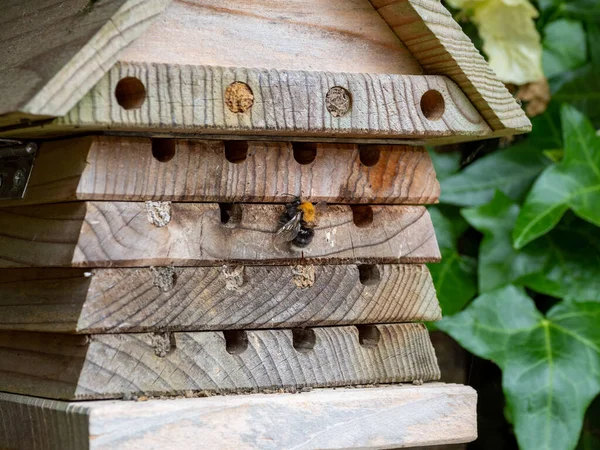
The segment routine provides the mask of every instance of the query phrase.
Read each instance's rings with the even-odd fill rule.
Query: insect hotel
[[[467,442],[476,438],[476,392],[468,386],[439,384],[440,370],[424,322],[442,318],[427,266],[440,260],[435,233],[425,205],[437,202],[440,188],[425,146],[489,138],[528,131],[530,121],[438,0],[231,0],[23,0],[2,5],[0,54],[0,448],[20,449],[207,448],[391,448]]]

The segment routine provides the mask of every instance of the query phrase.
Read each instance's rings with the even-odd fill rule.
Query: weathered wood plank
[[[225,4],[218,0],[175,0],[147,30],[119,56],[122,61],[155,63],[205,65],[300,70],[315,70],[332,72],[422,74],[421,67],[367,0],[348,0],[341,2],[326,0],[294,1],[262,0],[250,2],[244,1],[230,1]]]
[[[104,0],[100,2],[85,0],[22,0],[3,2],[0,23],[0,112],[0,126],[15,124],[24,117],[32,119],[63,115],[96,83],[115,62],[119,51],[140,36],[154,18],[169,4],[171,0]]]
[[[473,441],[477,437],[476,420],[477,393],[468,386],[429,383],[421,386],[389,386],[373,388],[333,389],[318,389],[299,394],[261,394],[131,402],[109,400],[71,403],[0,393],[0,446],[36,450],[79,450],[83,448],[98,450],[119,448],[153,450],[163,450],[166,446],[193,450],[206,448],[273,449],[289,448],[314,449],[342,449],[355,448],[368,449],[397,448]]]
[[[459,86],[494,131],[494,135],[516,134],[531,131],[531,124],[524,112],[503,84],[497,77],[468,37],[439,0],[370,0],[372,4],[422,66],[426,73],[447,76]]]
[[[315,202],[339,203],[402,204],[426,204],[436,202],[439,196],[439,186],[431,160],[426,150],[420,147],[321,143],[316,144],[281,142],[245,141],[178,140],[96,136],[44,143],[39,150],[24,200],[2,202],[2,206],[25,204],[51,203],[78,200],[113,200],[128,201],[145,200],[223,202],[289,202],[294,194]],[[310,158],[301,158],[304,152],[315,158],[305,165]]]
[[[6,132],[6,136],[44,136],[94,130],[172,132],[192,134],[218,134],[323,137],[370,138],[446,138],[458,140],[488,135],[491,130],[461,90],[445,76],[392,75],[337,73],[196,66],[178,66],[158,64],[118,63],[81,100],[68,114],[40,127]],[[330,89],[337,86],[347,90],[351,99],[346,113],[335,116],[329,112],[326,97]],[[248,84],[253,98],[252,106],[248,108],[250,95],[246,89],[237,96],[226,94],[226,89],[236,81]],[[229,101],[247,100],[242,111],[236,107],[232,110],[226,105],[226,95]],[[427,92],[439,92],[439,98],[422,106],[422,99]],[[120,80],[125,80],[120,104],[116,94]]]
[[[177,265],[182,266],[214,265],[239,263],[251,265],[313,263],[412,263],[437,262],[440,257],[434,230],[428,213],[423,206],[363,206],[329,205],[324,213],[318,215],[314,239],[301,253],[286,246],[276,246],[273,239],[285,206],[262,204],[234,204],[226,224],[218,203],[168,203],[152,204],[140,202],[74,202],[0,209],[0,267],[102,267],[113,266],[128,267]]]
[[[0,271],[0,329],[71,333],[114,333],[168,330],[202,331],[207,330],[280,328],[440,320],[441,313],[429,272],[424,265],[339,265],[335,266],[286,266],[186,268],[97,269],[87,272],[83,269],[7,269]]]
[[[360,337],[358,328],[353,326],[320,328],[216,332],[181,332],[158,334],[104,334],[88,336],[10,331],[0,331],[0,386],[7,392],[61,399],[118,398],[134,394],[157,395],[180,393],[189,390],[221,393],[279,389],[301,389],[305,387],[330,387],[362,384],[408,382],[415,380],[429,381],[439,379],[440,373],[427,330],[423,324],[396,324],[390,325],[362,326]]]

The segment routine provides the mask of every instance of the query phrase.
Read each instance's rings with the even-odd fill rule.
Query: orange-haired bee
[[[316,213],[316,208],[311,202],[303,201],[298,196],[293,202],[286,204],[285,211],[279,219],[279,229],[276,234],[274,239],[276,244],[290,242],[290,248],[293,250],[299,250],[306,247],[311,243],[314,236],[314,232]]]

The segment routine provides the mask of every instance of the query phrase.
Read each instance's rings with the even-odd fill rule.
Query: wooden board
[[[103,130],[165,133],[254,135],[320,137],[420,139],[443,138],[458,140],[489,135],[491,130],[461,90],[447,77],[437,76],[359,74],[192,66],[133,63],[118,63],[81,100],[68,114],[48,124],[28,129],[7,131],[4,136],[37,137],[86,131]],[[232,112],[225,102],[226,90],[235,81],[248,84],[253,96],[253,106],[243,112]],[[351,108],[344,114],[335,118],[328,110],[327,94],[332,87],[344,87],[351,97]],[[425,93],[437,91],[443,100],[430,106],[423,111],[420,104]],[[119,82],[125,79],[129,87],[122,90],[124,108],[115,96]]]
[[[170,0],[104,0],[97,2],[86,0],[22,0],[3,2],[0,23],[0,113],[0,126],[15,124],[21,119],[38,120],[45,117],[63,115],[95,84],[116,61],[116,56],[120,50],[141,35],[153,19],[166,7]]]
[[[78,200],[109,200],[132,201],[147,200],[221,202],[289,202],[295,194],[313,202],[387,204],[425,204],[438,202],[439,186],[431,160],[426,150],[419,147],[323,143],[313,144],[282,142],[247,141],[173,140],[95,136],[45,143],[40,147],[24,200],[2,202],[2,206],[25,204],[51,203]],[[316,155],[312,163],[299,164],[294,155],[304,163],[303,152]],[[227,160],[239,154],[243,160],[234,163]]]
[[[251,265],[313,263],[418,263],[439,261],[440,255],[430,217],[425,208],[417,206],[363,206],[329,205],[324,213],[317,215],[318,223],[312,243],[302,251],[293,251],[286,245],[276,246],[273,239],[285,206],[262,204],[236,204],[228,223],[222,223],[220,205],[209,203],[167,203],[151,206],[143,202],[76,202],[0,209],[0,267],[102,267],[113,266],[128,267],[177,265],[182,266],[214,265],[239,263]],[[368,212],[372,212],[372,223],[368,219]]]
[[[98,450],[120,448],[127,449],[162,450],[166,447],[196,450],[207,448],[270,449],[292,448],[311,449],[368,449],[397,448],[473,441],[477,437],[476,416],[477,394],[471,387],[430,383],[420,386],[393,386],[345,389],[319,389],[299,394],[261,394],[131,402],[109,400],[71,403],[0,393],[0,447],[21,447],[33,450],[77,450],[88,448]]]
[[[441,314],[429,272],[424,265],[340,265],[336,266],[273,266],[251,267],[101,269],[87,272],[83,269],[7,269],[0,271],[0,329],[22,330],[69,333],[105,333],[146,332],[156,330],[182,330],[191,331],[237,329],[282,328],[440,320]]]
[[[428,74],[445,75],[454,81],[462,90],[484,118],[497,136],[527,132],[531,130],[531,124],[524,112],[478,51],[468,37],[439,0],[369,0],[372,4],[406,46]]]
[[[367,0],[348,0],[342,1],[316,0],[292,1],[262,0],[250,2],[239,0],[229,1],[225,4],[217,0],[175,0],[136,41],[122,52],[120,57],[121,61],[175,64],[206,65],[338,72],[369,73],[422,74],[421,67]]]
[[[359,337],[359,330],[355,326],[301,329],[259,330],[235,332],[230,336],[221,332],[176,332],[168,334],[104,334],[87,336],[9,331],[0,331],[0,386],[6,392],[60,399],[119,398],[130,395],[162,395],[188,391],[225,393],[283,389],[299,390],[305,387],[328,387],[367,384],[438,380],[440,376],[434,351],[426,328],[423,324],[368,325]]]

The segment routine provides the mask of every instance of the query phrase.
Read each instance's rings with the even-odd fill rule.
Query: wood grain
[[[293,337],[292,329],[245,331],[247,346],[230,353],[226,348],[226,339],[223,332],[175,332],[166,337],[166,345],[153,334],[104,334],[88,336],[10,331],[0,331],[0,384],[6,392],[60,399],[120,398],[131,394],[158,395],[181,393],[188,390],[220,393],[280,389],[301,389],[305,387],[329,387],[376,383],[393,383],[417,380],[428,381],[439,379],[440,373],[427,330],[423,324],[374,325],[380,336],[377,344],[366,346],[359,344],[359,331],[355,326],[306,329],[311,333],[314,347]]]
[[[150,23],[168,4],[171,0],[104,0],[100,2],[85,0],[21,0],[3,2],[0,23],[0,100],[0,126],[9,125],[22,118],[30,116],[59,116],[68,112],[73,106],[106,72],[116,61],[116,57],[120,50],[140,36]]]
[[[487,136],[491,130],[460,89],[448,78],[441,76],[392,75],[336,73],[297,71],[133,63],[118,63],[82,99],[67,115],[40,127],[6,132],[11,136],[44,136],[94,130],[104,130],[164,133],[257,135],[364,138],[452,138],[457,139]],[[145,101],[139,108],[125,109],[119,105],[114,94],[119,80],[132,76],[142,81],[146,91]],[[224,91],[234,80],[249,84],[254,96],[254,105],[244,113],[232,113],[224,102]],[[325,98],[329,88],[339,86],[349,89],[352,99],[352,108],[343,117],[333,117],[326,109]],[[421,110],[420,104],[423,94],[431,90],[439,91],[445,101],[445,110],[441,118],[434,120],[428,119]]]
[[[72,403],[0,393],[0,446],[11,448],[20,447],[35,450],[78,450],[85,448],[96,449],[163,450],[165,446],[195,450],[207,448],[269,449],[296,448],[305,450],[362,448],[366,449],[397,448],[473,441],[477,437],[476,420],[477,393],[468,386],[429,383],[422,386],[393,386],[345,389],[318,389],[300,394],[260,394],[187,399],[153,400],[144,402],[106,401],[92,401]]]
[[[439,0],[369,0],[421,65],[426,73],[447,76],[459,86],[494,131],[494,135],[518,134],[531,131],[531,123],[521,108],[492,70],[468,37]]]
[[[358,267],[353,265],[307,266],[315,272],[313,284],[303,289],[303,277],[295,274],[295,266],[244,267],[239,285],[229,283],[225,268],[184,268],[164,269],[173,283],[172,287],[162,284],[156,269],[147,268],[127,269],[97,269],[87,272],[83,269],[7,269],[0,271],[0,329],[71,333],[104,333],[147,332],[155,330],[180,330],[191,331],[239,329],[283,328],[440,320],[441,313],[429,272],[424,265],[387,265],[373,266],[380,278],[362,278]]]
[[[121,53],[120,59],[124,61],[154,63],[203,65],[361,73],[422,74],[420,66],[367,0],[350,0],[334,2],[328,0],[294,1],[260,0],[251,2],[231,1],[226,3],[216,0],[175,0],[136,41]]]
[[[247,158],[238,164],[227,161],[224,141],[196,140],[154,140],[154,147],[150,139],[99,136],[43,143],[39,151],[24,200],[3,202],[2,206],[25,204],[51,203],[78,200],[109,200],[132,201],[147,200],[221,202],[289,202],[294,194],[314,202],[386,204],[424,204],[438,202],[439,188],[432,162],[426,150],[419,147],[323,143],[315,144],[316,157],[311,164],[299,164],[294,157],[295,149],[303,149],[302,145],[283,142],[241,141],[242,146],[247,145]],[[378,162],[369,167],[361,162],[361,155],[378,155]],[[153,155],[153,149],[160,159],[163,147],[174,152],[172,159],[162,162]]]
[[[219,205],[210,203],[176,203],[164,206],[165,212],[170,208],[168,225],[160,227],[151,223],[147,204],[141,202],[76,202],[0,209],[0,267],[103,267],[114,266],[127,267],[179,265],[186,266],[233,264],[297,264],[300,259],[304,263],[418,263],[439,261],[440,257],[434,230],[428,213],[424,207],[410,206],[367,206],[373,213],[373,223],[360,227],[355,225],[351,205],[330,205],[317,217],[318,223],[312,243],[301,252],[293,251],[287,245],[276,246],[273,239],[285,206],[262,204],[236,204],[242,211],[238,224],[233,218],[227,225],[222,223]]]

